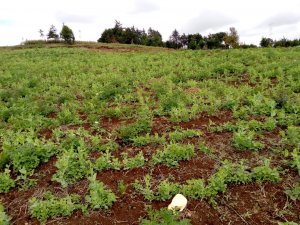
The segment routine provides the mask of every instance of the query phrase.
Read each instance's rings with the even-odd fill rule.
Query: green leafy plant
[[[180,189],[179,190],[179,185],[176,183],[169,182],[168,180],[164,180],[157,186],[156,195],[155,193],[155,198],[156,200],[160,200],[164,201],[170,199],[177,194]]]
[[[161,163],[166,164],[169,166],[177,166],[179,161],[184,160],[188,160],[192,158],[195,155],[194,146],[190,144],[186,145],[178,144],[172,144],[165,146],[163,150],[160,150],[156,152],[153,156],[151,161],[154,165],[159,164]]]
[[[186,138],[198,137],[203,134],[202,133],[202,132],[196,130],[188,129],[186,130],[177,130],[173,132],[171,132],[167,135],[169,135],[169,140],[172,142],[177,142],[182,140]]]
[[[142,219],[140,223],[142,225],[186,225],[191,225],[190,221],[187,219],[181,219],[180,221],[180,214],[177,212],[173,213],[175,212],[172,211],[164,208],[158,211],[157,211],[150,209],[148,209],[149,219]]]
[[[290,199],[294,201],[295,201],[300,198],[300,185],[298,182],[293,188],[285,190],[285,192]]]
[[[124,194],[126,193],[127,186],[124,182],[123,180],[119,181],[118,182],[118,189],[119,193],[123,195]]]
[[[0,175],[0,193],[5,193],[9,192],[10,189],[14,187],[15,187],[15,182],[10,176],[10,172],[11,172],[7,167],[2,174],[1,172]]]
[[[78,151],[71,149],[66,151],[60,156],[59,156],[57,161],[55,165],[58,169],[56,173],[52,178],[53,181],[56,181],[60,183],[63,187],[67,187],[67,186],[84,177],[89,173],[91,168],[91,164],[89,160],[87,158],[87,154],[84,150],[80,149],[78,149]]]
[[[205,198],[207,193],[206,194],[206,189],[204,181],[201,179],[193,179],[191,180],[187,180],[185,185],[184,183],[181,188],[183,195],[190,197],[194,199],[201,199]]]
[[[29,205],[30,213],[33,217],[37,218],[43,225],[47,220],[48,218],[52,218],[60,216],[70,216],[75,210],[80,209],[84,212],[86,211],[86,207],[81,204],[80,203],[80,196],[78,195],[70,195],[63,197],[58,197],[54,196],[51,192],[45,192],[42,198],[40,198],[34,197],[29,200]]]
[[[279,222],[278,225],[300,225],[298,223],[292,222]]]
[[[280,175],[277,169],[278,168],[271,168],[270,165],[270,160],[266,159],[265,161],[264,159],[264,165],[253,168],[251,176],[252,176],[254,180],[261,182],[265,181],[276,182],[280,181],[281,180]]]
[[[143,195],[145,199],[149,201],[153,201],[155,199],[154,192],[151,188],[151,176],[148,174],[144,176],[143,183],[142,183],[137,180],[133,183],[133,187]]]
[[[139,152],[136,156],[129,158],[127,153],[122,153],[123,160],[122,162],[124,171],[125,170],[127,170],[143,166],[145,162],[145,160],[144,156],[142,152]]]
[[[92,174],[89,178],[89,183],[90,181],[89,188],[89,195],[85,198],[88,204],[94,209],[109,209],[116,200],[117,198],[113,192],[105,187],[103,183],[96,180],[96,174]]]
[[[10,223],[10,217],[5,213],[3,205],[0,203],[0,224],[3,225],[9,225]]]
[[[136,146],[142,146],[150,144],[158,145],[163,144],[166,142],[165,136],[159,136],[156,132],[155,135],[151,135],[148,133],[144,136],[140,136],[132,138],[133,145]]]
[[[299,175],[300,173],[300,160],[299,149],[295,148],[297,149],[294,149],[292,153],[292,157],[291,166],[295,168],[297,168],[298,172]]]
[[[241,150],[249,150],[256,151],[261,149],[264,148],[264,144],[263,144],[260,142],[254,140],[255,133],[251,131],[247,131],[241,130],[240,131],[234,132],[232,140],[233,142],[234,147]]]
[[[107,153],[103,153],[96,161],[94,167],[97,171],[107,170],[109,169],[120,170],[122,165],[118,158],[113,158],[110,152],[105,152]]]

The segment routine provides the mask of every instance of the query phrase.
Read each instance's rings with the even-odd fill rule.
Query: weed
[[[184,160],[188,160],[192,158],[195,155],[194,146],[190,144],[186,145],[174,144],[169,144],[162,150],[157,151],[153,156],[151,161],[154,165],[163,163],[169,166],[177,166],[179,161]]]
[[[34,197],[29,200],[29,207],[31,215],[36,218],[43,224],[47,221],[48,218],[52,218],[60,216],[70,216],[75,210],[80,209],[84,212],[86,209],[84,206],[80,204],[80,197],[77,195],[70,195],[63,197],[59,197],[61,198],[56,197],[50,192],[45,192],[42,198],[40,199]]]
[[[149,219],[142,219],[140,223],[142,225],[163,225],[161,224],[168,225],[188,225],[192,224],[188,221],[190,220],[184,219],[180,220],[179,218],[180,216],[178,212],[174,212],[170,210],[164,208],[159,211],[151,210],[153,209],[148,209]]]
[[[90,204],[93,209],[107,209],[111,208],[112,204],[116,201],[116,197],[117,198],[113,192],[105,187],[103,183],[96,180],[96,174],[92,174],[89,178],[90,183],[89,186],[89,195],[85,198],[88,204]]]
[[[11,220],[9,216],[5,213],[3,205],[0,203],[0,224],[3,225],[8,225],[10,224],[10,220]]]
[[[7,167],[4,172],[0,174],[0,193],[5,193],[9,192],[10,189],[14,187],[15,187],[15,182],[12,178],[11,180],[10,173],[11,172]]]

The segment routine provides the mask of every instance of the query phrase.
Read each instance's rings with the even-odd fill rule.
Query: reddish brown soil
[[[110,170],[97,173],[97,178],[118,195],[117,201],[110,210],[89,211],[89,215],[84,215],[79,210],[68,218],[57,218],[48,220],[46,224],[88,225],[101,224],[105,225],[118,224],[139,224],[140,218],[144,218],[148,215],[145,210],[145,205],[150,205],[155,209],[159,209],[168,205],[170,201],[163,202],[159,201],[149,202],[144,199],[142,195],[135,191],[132,184],[135,180],[142,180],[146,174],[152,175],[154,188],[162,180],[168,178],[175,182],[184,183],[187,179],[200,178],[207,180],[214,172],[222,160],[239,161],[246,158],[248,165],[257,165],[260,157],[273,157],[282,169],[287,170],[281,182],[275,184],[267,183],[254,183],[242,185],[230,185],[225,193],[219,195],[216,199],[218,205],[214,207],[206,200],[195,200],[189,199],[187,209],[183,212],[182,217],[189,218],[194,225],[249,224],[254,225],[259,224],[268,225],[287,220],[300,221],[300,201],[293,202],[289,200],[284,192],[285,188],[291,187],[298,178],[297,172],[283,166],[282,158],[270,150],[278,145],[280,128],[276,128],[273,132],[263,132],[262,139],[267,147],[260,152],[240,151],[233,148],[231,144],[232,133],[226,132],[213,133],[208,130],[209,120],[216,126],[233,120],[231,111],[223,111],[218,114],[212,116],[205,113],[199,115],[197,119],[180,123],[170,123],[167,118],[154,117],[153,122],[152,134],[167,132],[179,126],[185,129],[197,129],[203,132],[202,136],[184,140],[181,143],[194,143],[198,153],[192,160],[180,162],[178,167],[170,167],[163,165],[152,167],[147,165],[143,167],[125,171]],[[21,225],[35,225],[40,223],[29,216],[28,201],[32,196],[40,196],[48,189],[58,196],[74,193],[81,195],[84,203],[84,196],[88,194],[88,180],[81,180],[64,189],[56,182],[51,181],[51,178],[56,171],[55,164],[57,158],[53,157],[49,161],[38,168],[36,173],[32,178],[37,179],[37,185],[25,191],[14,189],[7,194],[1,194],[0,198],[6,208],[7,213],[12,217],[12,224]],[[130,156],[142,151],[147,159],[158,149],[163,146],[150,145],[141,147],[134,147],[119,140],[120,147],[115,154],[119,156],[121,152],[128,152]],[[116,118],[102,118],[99,125],[108,132],[112,132],[124,123],[129,123],[133,120],[127,121]],[[212,154],[205,154],[198,150],[197,143],[202,140],[212,149]],[[62,129],[77,129],[81,127],[87,130],[91,129],[90,124],[86,123],[82,125],[65,125]],[[52,137],[52,131],[48,129],[40,130],[40,136],[47,139]],[[125,193],[121,194],[117,186],[121,180],[127,187]],[[101,153],[93,151],[90,155],[91,159],[99,157]]]

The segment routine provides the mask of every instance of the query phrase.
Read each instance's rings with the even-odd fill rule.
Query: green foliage
[[[89,195],[85,198],[88,204],[89,203],[93,209],[107,209],[111,208],[112,204],[115,202],[117,197],[115,195],[112,191],[107,189],[102,182],[97,181],[96,178],[96,174],[92,174],[90,178],[89,176],[90,185],[89,183]]]
[[[149,201],[153,201],[155,198],[154,192],[151,188],[151,176],[148,174],[144,176],[143,183],[142,183],[137,180],[133,183],[133,187],[143,195],[145,199]]]
[[[110,152],[105,152],[107,153],[103,153],[96,161],[94,167],[97,171],[107,170],[109,169],[120,170],[122,165],[118,158],[113,158]]]
[[[298,150],[297,148],[293,150],[292,155],[292,161],[291,163],[292,167],[296,168],[298,171],[299,176],[300,174],[300,159],[299,148]]]
[[[78,149],[78,151],[73,150],[75,149],[69,149],[71,150],[67,150],[60,156],[59,156],[57,161],[55,165],[56,166],[58,170],[57,170],[56,174],[53,175],[52,180],[55,181],[59,182],[63,187],[67,187],[68,185],[73,183],[78,180],[83,178],[87,175],[89,174],[91,168],[91,164],[89,160],[87,158],[87,153],[81,149]]]
[[[271,168],[270,165],[270,160],[265,160],[264,163],[264,165],[256,167],[252,170],[252,174],[251,174],[254,180],[261,182],[265,181],[276,182],[280,181],[281,180],[280,175],[277,169],[278,168]]]
[[[264,165],[252,168],[251,170],[242,162],[238,164],[231,163],[225,160],[222,165],[217,172],[212,175],[208,180],[206,185],[202,179],[195,179],[187,180],[185,184],[172,183],[168,179],[163,181],[154,188],[152,181],[151,183],[152,178],[150,175],[146,175],[143,181],[140,182],[136,180],[133,186],[138,191],[142,194],[146,200],[151,201],[156,200],[160,200],[165,201],[170,199],[176,194],[182,192],[186,196],[195,199],[210,199],[212,203],[214,203],[214,199],[219,193],[223,193],[226,191],[229,184],[244,184],[249,183],[253,181],[262,182],[277,182],[281,179],[277,170],[277,168],[271,168],[269,160],[265,160]]]
[[[124,182],[123,180],[119,181],[118,182],[118,189],[119,193],[123,195],[124,194],[126,193],[127,186]]]
[[[144,146],[150,144],[158,145],[166,143],[166,141],[165,136],[159,136],[156,132],[155,135],[151,135],[148,133],[144,136],[139,136],[132,138],[133,145],[136,146]]]
[[[14,187],[15,187],[15,182],[10,176],[10,171],[7,167],[3,173],[0,173],[0,193],[5,193],[9,192],[10,189]]]
[[[71,44],[75,42],[75,38],[72,30],[67,26],[63,24],[63,25],[62,29],[60,33],[60,37],[65,40],[66,43]]]
[[[278,225],[300,225],[298,223],[292,222],[279,222]]]
[[[70,216],[75,210],[80,209],[84,212],[86,210],[84,206],[80,204],[80,196],[78,195],[70,195],[63,197],[58,197],[54,196],[51,192],[45,192],[42,198],[40,199],[36,197],[34,197],[29,200],[29,205],[30,213],[33,217],[37,218],[43,225],[47,220],[48,218],[52,218],[60,216]]]
[[[234,147],[241,150],[249,150],[256,151],[261,149],[264,148],[264,144],[254,140],[255,132],[251,131],[240,130],[236,132],[234,132],[232,140],[233,142]]]
[[[282,143],[290,147],[291,148],[300,148],[300,127],[290,126],[286,131],[281,133],[282,139]]]
[[[186,145],[180,144],[170,144],[166,146],[165,146],[163,150],[159,150],[152,156],[152,160],[151,161],[154,165],[163,163],[169,166],[178,166],[178,162],[182,160],[188,160],[192,158],[195,155],[194,146],[190,144]]]
[[[124,142],[129,142],[136,137],[142,134],[145,134],[150,132],[151,130],[152,122],[152,118],[150,114],[149,115],[149,110],[141,111],[136,122],[126,125],[121,126],[119,129],[119,134],[120,138],[122,138]]]
[[[181,188],[183,195],[190,197],[194,199],[201,199],[205,198],[207,193],[204,181],[201,179],[191,179],[193,180],[187,180],[185,185],[184,183]]]
[[[35,137],[32,130],[28,132],[8,133],[3,144],[3,151],[0,155],[0,166],[3,167],[9,163],[13,164],[13,169],[17,172],[23,169],[30,171],[36,168],[40,163],[48,161],[48,159],[56,153],[55,147],[54,147],[53,143],[49,142],[42,141]]]
[[[139,152],[136,156],[129,158],[127,153],[123,153],[122,155],[123,159],[122,163],[123,165],[123,169],[125,170],[129,170],[135,168],[144,166],[145,160],[144,156],[142,152]]]
[[[180,214],[177,212],[173,213],[175,212],[172,211],[164,208],[158,211],[152,210],[153,209],[148,210],[149,218],[150,219],[142,219],[140,224],[143,225],[184,225],[188,225],[192,224],[188,221],[190,220],[184,219],[180,220]]]
[[[109,141],[109,142],[105,144],[101,144],[98,149],[100,151],[106,152],[107,151],[113,151],[118,149],[119,147],[118,143],[117,143],[114,141]]]
[[[157,187],[155,199],[164,201],[170,199],[178,193],[179,190],[180,192],[179,185],[177,183],[173,183],[168,181],[169,180],[165,180],[161,182]]]
[[[172,142],[177,142],[187,138],[198,137],[203,134],[202,133],[202,132],[196,130],[188,129],[186,130],[177,130],[173,132],[171,132],[167,135],[169,135],[169,140]]]
[[[9,225],[10,223],[10,217],[5,213],[3,205],[0,203],[0,224],[3,225]]]
[[[290,199],[294,201],[295,201],[300,198],[300,184],[298,183],[291,189],[289,189],[285,190],[285,192]]]

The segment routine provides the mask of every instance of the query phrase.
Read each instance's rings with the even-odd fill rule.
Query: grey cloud
[[[273,27],[290,25],[295,24],[299,22],[300,22],[300,16],[299,12],[298,14],[290,12],[283,12],[285,13],[280,13],[275,15],[271,17],[270,17],[260,24],[258,27],[264,27],[271,26]]]
[[[203,32],[209,29],[217,29],[222,27],[228,25],[235,23],[237,20],[234,18],[221,13],[216,11],[203,11],[200,15],[187,22],[188,23],[184,26],[185,28],[185,32],[192,33]]]
[[[74,14],[73,14],[62,12],[61,11],[56,13],[56,17],[58,21],[68,23],[80,23],[85,24],[94,22],[94,17],[92,15]]]
[[[155,11],[159,9],[159,6],[147,0],[135,0],[134,3],[135,7],[133,11],[131,12],[135,14],[142,13],[146,13]]]

